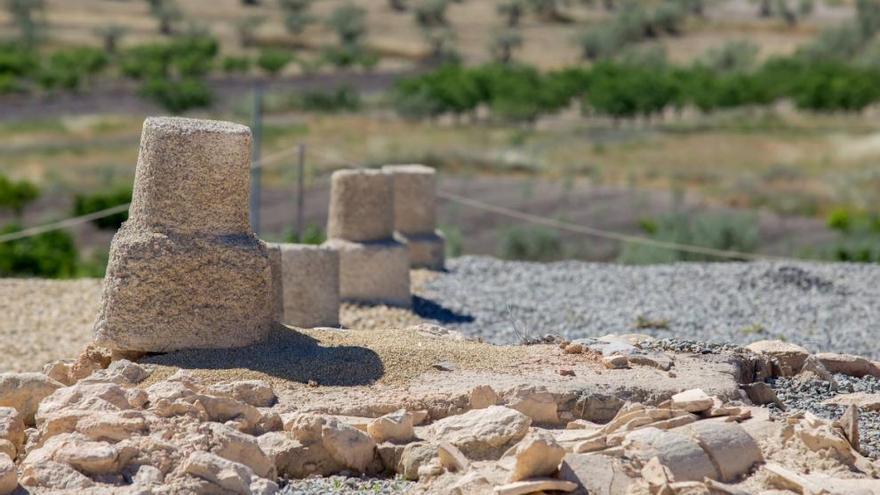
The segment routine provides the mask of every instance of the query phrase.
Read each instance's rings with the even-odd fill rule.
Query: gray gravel
[[[777,396],[787,408],[784,414],[790,414],[797,411],[808,411],[828,419],[839,419],[846,408],[838,405],[823,405],[822,401],[835,397],[836,395],[857,392],[880,393],[880,381],[872,377],[857,378],[839,374],[834,376],[838,387],[835,391],[830,383],[817,380],[802,382],[789,378],[778,378],[771,381],[771,385],[776,390]],[[859,424],[861,449],[863,454],[876,459],[880,456],[880,412],[876,412],[861,410]],[[770,407],[775,410],[775,405]]]
[[[744,344],[761,339],[783,339],[801,344],[812,351],[849,352],[880,360],[880,339],[876,339],[876,329],[880,323],[880,265],[829,263],[684,263],[668,265],[634,266],[567,261],[547,264],[505,261],[492,258],[470,256],[448,260],[449,272],[427,282],[419,292],[426,300],[415,306],[421,315],[436,318],[444,325],[494,343],[511,343],[552,333],[570,339],[614,333],[641,333],[687,340]]]
[[[323,495],[327,494],[364,495],[396,495],[405,493],[415,484],[400,478],[385,478],[349,477],[340,475],[338,476],[307,478],[300,480],[290,480],[289,484],[280,491],[281,495]]]

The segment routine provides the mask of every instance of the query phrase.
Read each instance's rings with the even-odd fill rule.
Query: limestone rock
[[[15,491],[18,485],[18,479],[15,465],[12,459],[8,456],[0,452],[0,495],[7,495]]]
[[[557,471],[560,463],[565,454],[564,450],[548,432],[533,432],[520,441],[515,452],[515,464],[509,478],[510,481],[519,481],[531,478],[552,475]]]
[[[491,406],[487,408],[474,410],[461,415],[448,417],[440,420],[431,425],[429,430],[433,438],[447,441],[462,450],[465,455],[472,459],[482,459],[496,457],[509,445],[523,438],[526,434],[531,423],[531,418],[513,409],[501,406]]]
[[[612,369],[622,369],[627,368],[629,364],[629,360],[627,356],[621,355],[611,355],[602,357],[602,363],[605,368]]]
[[[314,475],[327,476],[337,473],[347,468],[332,457],[321,442],[305,444],[290,438],[286,432],[270,432],[260,436],[257,440],[261,448],[274,463],[276,467],[278,475],[289,478],[303,478]]]
[[[676,428],[670,431],[688,434],[699,444],[708,455],[719,472],[719,480],[725,482],[733,481],[749,472],[754,465],[764,462],[761,450],[755,440],[739,424],[714,421],[699,421],[682,427]]]
[[[867,411],[880,411],[880,393],[854,392],[855,393],[841,394],[826,400],[822,404],[829,404],[845,406],[856,405],[859,409]]]
[[[270,407],[278,400],[271,386],[266,382],[262,380],[241,380],[232,382],[224,382],[210,386],[206,391],[208,394],[225,396],[255,407]]]
[[[469,405],[471,409],[483,409],[497,404],[499,399],[498,394],[488,385],[481,385],[472,389],[469,394]]]
[[[671,403],[673,408],[680,409],[690,412],[695,413],[706,411],[712,407],[714,402],[711,397],[706,394],[702,389],[690,389],[671,396]]]
[[[374,459],[376,443],[369,435],[344,423],[335,420],[331,420],[322,426],[322,442],[327,451],[339,462],[349,469],[358,472],[365,472],[368,466]]]
[[[780,407],[780,409],[785,409],[783,404],[778,398],[774,390],[766,382],[754,382],[743,387],[745,390],[750,400],[757,405],[763,405],[773,403]]]
[[[73,364],[73,360],[66,359],[68,360],[58,360],[47,363],[43,366],[42,373],[64,385],[70,385],[74,382],[71,378],[71,368]]]
[[[233,462],[216,455],[201,451],[195,451],[187,459],[183,467],[185,473],[204,479],[224,490],[241,495],[266,495],[276,493],[279,487],[273,482],[257,477],[250,468],[242,464]]]
[[[557,410],[557,404],[552,394],[542,387],[535,388],[527,387],[525,388],[517,388],[512,392],[512,396],[508,400],[508,407],[516,410],[530,417],[533,422],[541,424],[556,424],[560,422]]]
[[[876,378],[880,378],[880,368],[868,359],[857,356],[847,354],[827,353],[818,353],[814,356],[832,373],[840,373],[855,377],[872,376]]]
[[[524,495],[532,493],[554,491],[567,492],[571,492],[577,489],[577,484],[568,481],[552,479],[535,479],[537,480],[521,481],[495,487],[494,491],[495,495]]]
[[[407,445],[402,452],[398,468],[398,473],[408,480],[418,480],[420,468],[429,464],[430,462],[438,457],[438,446],[427,442],[415,442]]]
[[[21,414],[15,409],[11,407],[0,407],[0,452],[7,454],[11,459],[15,459],[18,453],[21,449],[25,439],[25,429]]]
[[[810,354],[805,348],[796,344],[774,340],[761,340],[747,345],[746,348],[756,353],[768,355],[774,360],[774,373],[779,376],[793,376],[799,373],[804,362]]]
[[[270,301],[271,277],[267,248],[251,231],[248,216],[249,175],[251,135],[247,127],[233,123],[179,118],[149,118],[144,122],[129,218],[117,232],[112,242],[101,307],[95,326],[95,343],[120,351],[164,352],[180,349],[238,347],[261,341],[266,337],[273,323]]]
[[[854,404],[850,404],[845,411],[840,419],[838,419],[836,423],[840,428],[854,450],[859,452],[860,448],[859,417],[859,408]]]
[[[388,441],[397,442],[406,442],[414,438],[413,417],[404,410],[399,410],[395,412],[387,414],[370,422],[367,427],[367,432],[376,442],[380,443]]]
[[[470,466],[469,461],[459,449],[453,445],[447,442],[441,442],[438,446],[438,456],[442,467],[449,471],[458,472],[466,472]]]
[[[231,461],[246,465],[258,476],[271,479],[275,479],[275,462],[266,455],[255,438],[220,423],[209,422],[202,425],[199,430],[209,437],[210,452]]]
[[[802,366],[800,372],[797,376],[799,380],[808,380],[815,379],[829,382],[836,388],[837,385],[833,375],[816,356],[812,355],[807,357]]]
[[[34,416],[41,401],[64,385],[40,373],[1,373],[0,378],[0,407],[13,407],[20,413],[25,424],[29,426],[34,425]]]
[[[674,431],[665,431],[649,427],[630,432],[626,435],[623,446],[627,454],[634,456],[646,462],[654,457],[658,457],[661,463],[671,470],[676,481],[700,481],[705,478],[718,479],[719,475],[710,458],[698,443],[687,435]]]

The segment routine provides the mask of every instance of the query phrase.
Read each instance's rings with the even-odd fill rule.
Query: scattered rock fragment
[[[810,354],[808,350],[796,344],[774,340],[761,340],[747,345],[746,348],[756,353],[768,355],[774,361],[774,375],[787,377],[796,375],[800,372],[804,362]]]
[[[5,495],[10,494],[15,491],[18,485],[18,479],[15,465],[12,459],[8,456],[0,452],[0,494]]]
[[[441,419],[430,426],[430,432],[433,438],[445,440],[459,448],[469,459],[476,459],[497,458],[511,444],[523,438],[526,434],[531,423],[531,419],[526,415],[513,409],[502,406],[491,406],[487,408],[474,410],[461,415]]]
[[[376,445],[374,440],[368,435],[353,427],[332,419],[322,426],[321,432],[323,444],[333,457],[348,468],[356,472],[364,472],[373,459]]]
[[[58,389],[64,387],[62,383],[54,380],[41,373],[1,373],[0,378],[0,407],[11,407],[16,409],[21,415],[25,425],[30,426],[34,425],[34,416],[41,401]]]
[[[743,386],[750,400],[755,404],[759,405],[774,404],[781,409],[785,411],[785,406],[778,398],[774,390],[766,382],[755,382]]]
[[[697,413],[709,410],[713,405],[715,401],[701,389],[690,389],[671,396],[671,404],[673,408],[684,410],[688,412]]]
[[[527,481],[520,481],[496,487],[494,490],[495,495],[524,495],[532,493],[554,491],[567,492],[571,492],[577,489],[577,484],[568,481],[553,479],[536,479]]]
[[[557,471],[560,463],[565,454],[564,450],[549,433],[539,432],[533,432],[520,441],[514,453],[515,463],[509,478],[512,482],[533,478],[552,475]]]
[[[859,424],[859,408],[854,404],[850,404],[845,411],[842,416],[838,419],[836,423],[842,431],[844,435],[854,450],[859,451],[860,449]]]
[[[469,404],[471,409],[483,409],[497,404],[499,400],[498,394],[488,385],[480,385],[471,390],[469,396]]]
[[[457,472],[462,472],[467,471],[470,466],[469,461],[459,449],[453,445],[447,442],[441,442],[438,446],[438,456],[442,467],[450,471]]]
[[[826,369],[832,373],[840,373],[855,377],[872,376],[876,378],[880,378],[880,368],[871,361],[865,358],[848,354],[830,353],[818,353],[814,356],[824,365]]]
[[[404,410],[399,410],[395,412],[387,414],[370,422],[367,427],[367,433],[378,443],[389,441],[394,442],[405,442],[410,440],[415,436],[413,425],[413,417]]]
[[[836,396],[823,402],[824,404],[828,404],[846,406],[855,405],[860,409],[866,411],[880,411],[880,393],[854,392],[855,393],[841,394]]]

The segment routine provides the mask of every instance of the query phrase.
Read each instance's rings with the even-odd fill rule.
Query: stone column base
[[[272,266],[274,293],[276,297],[275,308],[277,320],[287,325],[303,328],[328,327],[338,327],[340,300],[339,291],[340,283],[339,272],[340,266],[339,253],[334,250],[322,247],[300,244],[268,244]]]
[[[408,249],[406,245],[391,239],[364,243],[335,239],[330,239],[324,245],[339,252],[340,266],[340,296],[343,301],[372,304],[382,304],[409,308],[411,304]]]
[[[413,268],[423,268],[432,270],[441,271],[445,269],[445,236],[438,230],[433,233],[423,234],[408,234],[396,233],[408,246],[411,266]]]

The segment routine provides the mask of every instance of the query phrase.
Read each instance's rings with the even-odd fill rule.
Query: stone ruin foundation
[[[276,320],[288,325],[304,328],[339,326],[339,310],[340,306],[339,289],[339,253],[329,248],[308,245],[279,243],[269,245],[273,279],[273,293],[276,297],[275,302]]]
[[[233,123],[179,118],[149,118],[144,122],[129,217],[112,241],[100,312],[95,327],[96,342],[100,345],[123,351],[161,352],[190,348],[219,348],[244,346],[264,340],[274,320],[270,301],[271,275],[267,248],[251,231],[248,206],[251,133],[247,127]]]
[[[433,270],[443,270],[445,258],[445,237],[436,227],[436,173],[434,168],[421,165],[388,165],[382,169],[391,174],[394,187],[394,227],[398,236],[404,240],[408,246],[411,266],[415,268],[425,268]]]
[[[343,300],[361,303],[378,303],[404,307],[410,307],[411,303],[408,250],[406,245],[394,239],[394,188],[391,174],[378,170],[338,170],[332,176],[326,246],[338,251],[340,259],[340,296]]]

